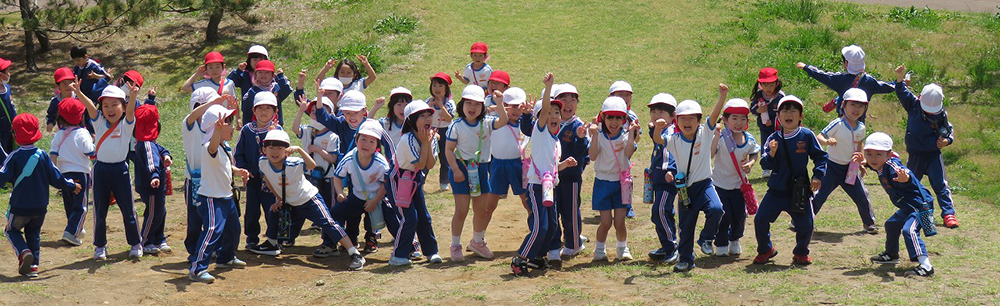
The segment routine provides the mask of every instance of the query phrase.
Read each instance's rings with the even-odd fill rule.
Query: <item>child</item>
[[[360,54],[356,56],[357,61],[363,65],[368,76],[363,78],[356,64],[351,60],[346,58],[338,62],[333,59],[328,60],[315,79],[319,80],[324,79],[326,74],[329,70],[334,68],[334,77],[342,83],[344,93],[351,90],[358,91],[363,93],[377,78],[377,74],[371,66],[366,56]]]
[[[655,227],[660,248],[649,253],[651,259],[661,259],[667,264],[676,264],[679,259],[676,242],[676,231],[674,205],[674,198],[677,191],[675,185],[665,180],[666,172],[676,174],[677,170],[673,155],[665,150],[665,139],[675,131],[674,116],[677,104],[676,100],[671,94],[659,93],[652,98],[648,105],[650,112],[650,135],[654,145],[651,155],[651,164],[649,176],[651,180],[654,197],[651,214],[651,220]]]
[[[415,236],[419,238],[421,250],[429,254],[428,259],[430,263],[441,263],[442,259],[438,253],[438,248],[422,188],[426,177],[426,172],[434,167],[436,151],[437,135],[432,126],[434,109],[422,101],[417,100],[407,105],[404,112],[403,136],[397,143],[396,166],[390,171],[386,180],[389,189],[388,198],[400,222],[399,229],[394,233],[395,243],[393,254],[389,261],[389,265],[411,265],[411,255],[415,250],[413,243],[401,243],[412,240]],[[408,205],[401,205],[402,197],[409,197]],[[413,194],[407,194],[404,190],[410,190]]]
[[[341,94],[344,90],[343,84],[337,79],[332,77],[328,77],[321,80],[316,80],[316,85],[318,89],[323,91],[322,97],[325,97],[334,104],[333,110],[329,113],[341,115],[341,113],[338,106]],[[295,91],[293,97],[296,102],[301,105],[304,102],[310,102],[305,97],[305,91],[304,86],[306,74],[306,70],[304,68],[299,74]],[[315,99],[320,99],[320,96]]]
[[[751,108],[751,112],[757,116],[757,125],[760,131],[760,138],[765,139],[775,132],[778,123],[777,118],[777,107],[778,101],[786,95],[782,90],[783,82],[779,79],[777,69],[770,67],[765,67],[759,71],[758,77],[751,94],[751,98],[749,102]],[[762,175],[765,179],[770,176],[771,170],[764,170]]]
[[[191,113],[186,116],[183,121],[182,136],[186,162],[185,198],[187,210],[187,233],[185,237],[184,244],[190,258],[194,258],[197,254],[197,240],[201,230],[203,222],[197,210],[197,206],[200,201],[197,195],[197,190],[201,183],[201,154],[202,140],[205,136],[205,129],[201,123],[201,119],[205,112],[213,105],[218,105],[238,110],[235,97],[231,95],[220,96],[215,89],[204,87],[194,90],[190,102]]]
[[[488,226],[501,198],[506,197],[509,190],[519,197],[523,206],[527,207],[523,178],[522,167],[528,140],[520,131],[519,122],[522,111],[520,105],[526,102],[526,94],[522,88],[514,87],[507,90],[502,95],[497,95],[495,99],[510,107],[505,109],[508,120],[505,126],[492,135],[490,150],[493,158],[489,166],[489,179],[490,190],[487,197],[486,220],[486,226]]]
[[[147,204],[144,213],[144,220],[141,233],[144,254],[156,254],[162,252],[171,252],[164,233],[166,213],[165,198],[165,182],[168,174],[166,169],[172,164],[171,156],[168,150],[156,142],[160,130],[158,109],[153,105],[142,105],[136,111],[135,136],[137,141],[136,146],[135,162],[136,166],[135,188],[140,197]]]
[[[263,140],[269,130],[282,129],[275,118],[278,105],[277,98],[268,90],[255,95],[252,111],[253,120],[242,127],[233,155],[235,167],[248,170],[251,174],[250,180],[245,182],[246,190],[246,210],[244,214],[244,233],[246,237],[246,249],[258,254],[267,255],[277,255],[278,245],[259,244],[260,228],[260,220],[262,209],[268,229],[275,226],[269,216],[268,209],[275,201],[273,192],[264,185],[257,162],[263,154]],[[263,67],[262,62],[258,64],[258,68]]]
[[[246,91],[243,97],[241,111],[243,114],[243,122],[248,122],[252,121],[254,115],[252,109],[256,101],[256,95],[265,92],[271,93],[275,98],[277,113],[277,123],[283,125],[283,112],[282,103],[292,92],[291,86],[289,82],[285,77],[282,69],[275,70],[274,64],[268,60],[263,60],[258,62],[253,72],[254,79],[252,87]]]
[[[59,102],[59,114],[56,119],[61,127],[53,137],[50,147],[50,154],[54,164],[62,171],[62,175],[85,187],[90,186],[92,182],[91,171],[92,164],[89,158],[94,154],[95,147],[93,139],[88,131],[82,127],[83,115],[85,107],[78,99],[70,97]],[[67,225],[62,236],[62,240],[74,246],[82,245],[83,227],[88,209],[89,195],[89,188],[85,188],[80,194],[63,193],[62,197],[67,218]]]
[[[587,124],[576,115],[579,101],[579,95],[576,87],[567,83],[552,86],[551,95],[561,102],[560,113],[560,121],[558,137],[562,151],[561,162],[573,157],[576,163],[559,171],[559,181],[555,188],[556,192],[556,207],[561,226],[554,229],[557,243],[552,244],[557,248],[549,250],[548,259],[561,259],[561,256],[574,256],[580,253],[585,247],[583,243],[589,240],[582,234],[581,199],[581,193],[583,182],[583,172],[591,160],[589,156],[590,138],[586,136]],[[561,247],[561,254],[556,253]],[[530,129],[528,124],[522,126]]]
[[[130,70],[122,74],[122,75],[119,79],[112,84],[103,79],[97,81],[94,85],[93,92],[103,92],[103,89],[110,85],[112,85],[121,88],[126,88],[126,86],[135,86],[140,89],[141,89],[144,84],[144,78],[137,70]],[[136,107],[145,104],[149,104],[156,105],[155,96],[155,86],[148,91],[147,99],[141,102],[136,99]],[[127,82],[130,85],[126,85]]]
[[[7,238],[18,257],[18,273],[30,277],[38,277],[38,271],[41,231],[48,204],[48,185],[62,189],[64,193],[72,192],[77,195],[83,187],[71,179],[64,177],[44,152],[33,145],[42,137],[37,117],[30,114],[20,114],[12,120],[12,128],[16,142],[21,146],[9,154],[0,170],[0,186],[12,183],[14,187],[10,197],[5,233]]]
[[[452,78],[446,73],[440,72],[430,77],[430,83],[429,90],[430,96],[426,101],[434,110],[432,121],[432,125],[437,131],[439,140],[444,140],[446,137],[447,129],[454,118],[455,107],[450,88],[452,84]],[[439,174],[440,190],[449,190],[448,178],[449,166],[444,155],[445,149],[446,141],[438,141],[438,154],[437,159],[441,161]]]
[[[536,123],[532,123],[531,148],[531,161],[527,173],[529,210],[528,221],[529,231],[511,263],[511,270],[515,276],[528,276],[528,268],[543,270],[547,268],[547,262],[542,255],[545,250],[559,245],[557,232],[552,231],[558,227],[552,184],[557,184],[561,177],[557,174],[563,169],[576,165],[576,161],[572,156],[561,162],[557,161],[561,155],[558,137],[561,121],[561,102],[550,98],[554,77],[550,71],[542,80],[545,86],[541,100],[534,107],[534,115],[537,119]]]
[[[364,213],[379,209],[385,199],[386,191],[384,184],[385,174],[391,167],[385,157],[378,152],[380,140],[383,136],[384,132],[376,121],[368,121],[361,124],[352,142],[356,143],[356,147],[347,152],[340,161],[334,171],[335,176],[333,180],[334,188],[337,198],[331,213],[339,224],[348,224],[346,231],[352,245],[356,246],[359,233],[358,227]],[[346,179],[351,185],[347,193],[343,192]],[[346,103],[342,106],[346,108],[352,107]],[[408,243],[412,240],[403,240],[403,243]]]
[[[240,97],[245,96],[248,91],[254,86],[255,71],[260,61],[267,60],[269,59],[269,54],[266,48],[260,45],[252,45],[246,54],[247,58],[244,62],[239,64],[238,69],[232,70],[226,78],[235,83],[233,84],[240,89]]]
[[[484,92],[480,86],[469,85],[463,90],[462,97],[458,104],[458,119],[452,122],[447,133],[446,156],[451,170],[449,178],[455,199],[455,213],[452,220],[452,243],[450,249],[452,261],[464,261],[461,244],[462,229],[469,210],[469,204],[471,199],[474,213],[473,228],[474,234],[467,250],[487,259],[491,259],[495,256],[488,248],[484,239],[486,227],[489,220],[486,195],[490,190],[488,169],[491,158],[491,136],[493,131],[504,127],[508,120],[506,111],[498,112],[502,104],[488,108],[484,105],[485,101]],[[497,117],[485,117],[487,111],[497,112]],[[469,176],[470,167],[476,172]],[[479,182],[472,182],[476,177]]]
[[[354,270],[361,270],[365,262],[364,258],[346,236],[345,232],[333,218],[318,192],[317,188],[306,180],[305,170],[314,168],[316,164],[305,150],[298,146],[291,147],[288,134],[281,130],[272,130],[267,133],[264,143],[265,156],[261,157],[258,162],[264,176],[266,184],[273,190],[278,190],[278,201],[269,208],[272,213],[278,212],[283,205],[288,205],[293,220],[308,219],[318,224],[324,234],[324,244],[338,242],[346,248],[351,257],[349,269]],[[277,245],[277,228],[269,227],[267,233],[268,243]],[[291,157],[291,153],[298,153],[302,158]],[[331,237],[328,242],[325,237]]]
[[[713,148],[712,154],[715,159],[715,166],[713,170],[712,179],[716,191],[722,204],[724,213],[720,222],[714,245],[716,248],[713,253],[717,256],[740,255],[742,251],[739,240],[743,236],[747,213],[746,204],[741,187],[758,158],[759,146],[754,138],[746,131],[748,127],[748,116],[751,111],[747,101],[740,99],[732,99],[727,101],[723,109],[723,120],[725,128],[713,141],[718,143]],[[706,240],[702,246],[704,250],[712,251],[712,245]]]
[[[404,114],[404,109],[413,99],[412,93],[407,89],[403,87],[398,87],[391,90],[389,98],[387,116],[378,120],[388,135],[392,143],[397,143],[402,135],[403,124],[405,119]],[[378,104],[371,112],[377,112]]]
[[[861,47],[854,45],[850,45],[841,49],[842,59],[842,64],[847,73],[839,72],[826,72],[819,69],[817,67],[800,62],[796,64],[797,69],[802,69],[811,77],[822,83],[832,90],[836,92],[838,96],[822,106],[825,113],[836,109],[838,116],[843,116],[843,96],[846,91],[851,88],[861,88],[867,95],[869,101],[874,94],[892,93],[894,89],[894,84],[885,82],[878,80],[864,72],[865,68],[865,54]],[[862,116],[860,120],[864,122],[866,116]]]
[[[866,188],[861,181],[857,171],[860,164],[852,164],[852,156],[857,152],[861,152],[862,143],[865,133],[866,125],[859,120],[866,112],[868,104],[867,95],[861,88],[850,88],[844,94],[844,115],[834,120],[816,136],[819,143],[827,146],[828,158],[826,173],[823,177],[820,189],[813,197],[813,215],[817,215],[831,193],[839,186],[849,195],[856,205],[863,224],[864,233],[877,234],[878,230]]]
[[[510,77],[508,73],[502,70],[497,70],[492,72],[487,83],[486,93],[490,93],[487,96],[486,100],[488,106],[498,105],[497,101],[493,100],[493,93],[497,91],[504,93],[510,86]]]
[[[591,144],[588,155],[594,160],[596,177],[594,183],[592,209],[600,212],[601,222],[597,230],[597,240],[593,261],[606,260],[605,243],[609,231],[613,224],[616,230],[617,246],[617,260],[631,260],[632,256],[627,245],[627,230],[624,223],[627,210],[626,204],[622,197],[631,197],[631,190],[624,189],[619,179],[630,175],[632,164],[630,160],[636,148],[636,140],[630,137],[637,128],[637,123],[627,123],[628,110],[625,101],[618,97],[607,97],[603,103],[601,112],[598,118],[599,123],[589,126],[590,133],[595,139]]]
[[[628,82],[621,80],[612,83],[609,89],[609,97],[614,96],[622,98],[626,102],[627,110],[627,123],[631,124],[638,121],[638,117],[636,113],[632,111],[631,104],[633,93],[631,85]],[[642,133],[641,126],[632,132],[631,138],[639,142],[639,135]],[[632,205],[627,205],[627,218],[634,218],[635,214]]]
[[[792,220],[796,233],[796,245],[793,251],[793,263],[801,265],[811,264],[808,245],[814,229],[814,218],[811,202],[812,195],[821,185],[821,180],[826,171],[827,153],[822,150],[812,131],[801,126],[804,106],[800,99],[790,94],[780,100],[778,106],[778,117],[781,129],[768,137],[760,162],[763,169],[772,171],[768,184],[768,190],[760,203],[759,209],[754,220],[758,254],[753,260],[753,264],[765,264],[778,254],[770,239],[770,226],[782,211],[788,212]],[[807,165],[809,158],[814,164],[811,183],[807,183],[808,170]],[[790,194],[798,192],[799,198]],[[793,200],[801,201],[796,204]]]
[[[46,130],[51,131],[57,124],[57,118],[59,115],[59,105],[62,100],[73,97],[74,93],[72,89],[69,85],[75,82],[75,77],[69,68],[62,67],[57,69],[54,74],[56,92],[57,93],[50,101],[46,116]],[[82,117],[82,113],[83,109],[81,109],[81,119]]]
[[[485,62],[489,60],[487,43],[482,42],[477,42],[472,44],[470,51],[470,58],[473,61],[466,65],[461,75],[457,69],[453,75],[464,84],[477,86],[484,90],[487,89],[489,79],[493,72],[493,68]]]
[[[238,175],[246,182],[250,175],[249,171],[233,166],[227,142],[232,140],[235,109],[212,104],[205,112],[201,120],[205,133],[203,137],[203,146],[199,150],[203,176],[197,191],[199,202],[196,206],[199,214],[205,223],[199,235],[196,253],[189,258],[191,265],[189,279],[193,281],[212,283],[215,279],[207,270],[209,263],[216,254],[216,268],[237,268],[246,266],[246,262],[236,258],[235,253],[239,239],[240,225],[237,204],[233,202],[232,184],[234,175]]]
[[[315,114],[311,115],[312,120],[309,125],[300,125],[303,113],[313,113],[309,110],[310,104],[304,103],[300,107],[293,125],[293,131],[306,147],[305,149],[314,161],[315,166],[309,169],[306,175],[314,186],[318,187],[320,196],[328,210],[333,206],[335,198],[332,185],[333,171],[340,157],[340,137],[314,118]],[[336,248],[322,245],[312,254],[317,257],[329,257],[336,252]],[[332,113],[336,105],[325,96],[320,96],[320,105]],[[296,230],[300,229],[299,224],[295,224]],[[323,233],[324,240],[329,238]]]
[[[131,137],[135,128],[134,115],[135,109],[134,102],[140,88],[131,83],[126,83],[130,91],[127,97],[122,89],[116,86],[107,86],[99,97],[100,109],[81,91],[77,83],[73,85],[78,97],[87,108],[88,118],[94,126],[98,141],[95,148],[96,162],[93,172],[94,178],[93,184],[95,216],[95,248],[94,259],[99,260],[107,260],[106,243],[106,220],[112,197],[118,199],[117,204],[122,215],[127,241],[131,247],[129,258],[138,258],[142,256],[141,238],[134,208],[131,181],[128,170],[129,166],[126,161]]]
[[[92,101],[97,100],[102,91],[94,91],[94,86],[98,81],[102,79],[109,83],[113,79],[113,75],[95,60],[90,58],[86,47],[77,45],[70,48],[70,55],[72,60],[75,65],[73,69],[73,73],[76,77],[82,80],[77,85],[86,97]]]
[[[960,225],[955,216],[955,211],[941,153],[942,148],[952,145],[954,141],[954,132],[943,105],[943,92],[941,87],[936,84],[925,85],[920,96],[914,97],[903,83],[906,67],[901,65],[894,70],[897,76],[895,91],[903,109],[907,111],[908,116],[905,141],[909,159],[907,165],[919,182],[926,173],[932,188],[936,194],[944,224],[948,228],[956,228]]]
[[[12,99],[12,94],[10,85],[8,84],[11,74],[8,69],[11,65],[11,61],[0,58],[0,107],[3,111],[0,115],[0,144],[0,148],[5,152],[11,152],[15,149],[15,145],[12,126],[12,120],[17,115],[17,111]]]
[[[855,153],[854,160],[863,163],[876,172],[883,188],[889,196],[891,201],[899,209],[885,221],[886,236],[885,251],[880,254],[871,257],[871,261],[881,264],[895,264],[899,262],[899,246],[898,242],[900,235],[904,236],[904,240],[910,260],[919,262],[918,266],[911,271],[907,271],[905,275],[928,276],[934,275],[934,269],[930,262],[929,255],[924,242],[920,237],[920,228],[924,229],[925,235],[928,229],[923,227],[919,219],[919,213],[930,213],[933,209],[933,198],[930,193],[921,183],[914,173],[904,166],[902,162],[892,150],[893,141],[891,137],[884,133],[874,133],[865,140],[863,159],[860,153]]]
[[[717,193],[713,187],[711,162],[712,140],[715,126],[728,93],[728,86],[719,83],[720,96],[708,119],[703,118],[701,108],[697,101],[689,100],[681,101],[676,110],[676,123],[678,131],[666,137],[666,149],[675,159],[678,172],[676,178],[672,172],[666,172],[665,177],[667,183],[674,183],[678,189],[678,202],[680,227],[678,245],[679,261],[672,270],[676,272],[687,272],[694,268],[694,232],[699,212],[705,212],[706,223],[698,240],[699,245],[710,244],[714,239],[724,212]],[[665,160],[664,168],[668,167],[669,160]]]
[[[205,87],[215,89],[219,95],[236,95],[236,82],[232,81],[225,77],[225,64],[223,55],[219,52],[213,51],[205,55],[203,64],[197,68],[196,72],[189,77],[181,87],[181,90],[185,93],[191,93],[199,88]]]

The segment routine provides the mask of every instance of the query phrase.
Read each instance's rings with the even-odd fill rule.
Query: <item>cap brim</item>
[[[470,100],[476,102],[484,103],[485,101],[486,100],[477,96],[462,96],[462,99],[465,100]],[[461,102],[460,100],[459,102]]]
[[[357,108],[353,107],[347,107],[341,106],[340,110],[341,109],[343,111],[360,111],[364,110],[364,107]]]
[[[762,78],[758,78],[757,81],[761,83],[769,83],[774,82],[778,80],[778,76],[774,75],[776,76],[771,76]]]
[[[921,103],[920,106],[923,111],[927,113],[936,114],[940,112],[943,108],[943,103],[942,103],[935,107],[928,107]]]
[[[627,116],[627,112],[616,110],[610,110],[606,111],[602,111],[601,113],[602,115],[615,116]]]
[[[886,151],[891,151],[891,148],[886,148],[881,146],[873,145],[865,145],[863,148],[863,150],[867,150]]]
[[[734,114],[747,115],[751,112],[749,108],[737,107],[732,107],[724,110],[723,113]]]

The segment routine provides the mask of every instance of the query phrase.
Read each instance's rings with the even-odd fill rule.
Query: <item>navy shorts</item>
[[[506,195],[510,189],[514,195],[521,195],[527,193],[523,185],[522,168],[521,159],[493,159],[490,163],[489,171],[490,193],[500,195]]]
[[[592,205],[592,209],[598,211],[603,211],[629,207],[622,203],[621,184],[619,181],[607,181],[599,179],[595,179],[594,183]]]
[[[458,169],[450,168],[449,175],[449,181],[454,195],[455,194],[463,194],[470,195],[469,177],[465,162],[459,160],[458,165]],[[479,163],[478,169],[480,186],[480,193],[485,195],[490,192],[489,177],[489,171],[490,163]],[[466,179],[460,183],[456,182],[454,178],[454,171],[459,170],[464,174]]]

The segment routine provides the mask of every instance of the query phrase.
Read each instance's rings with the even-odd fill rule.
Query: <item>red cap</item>
[[[761,83],[767,83],[774,82],[778,80],[778,73],[776,69],[771,67],[767,67],[760,70],[757,81]]]
[[[85,108],[81,101],[76,98],[64,98],[58,105],[58,114],[68,123],[72,125],[79,125],[82,120]]]
[[[500,70],[495,70],[497,71],[493,71],[489,79],[491,81],[497,81],[509,86],[510,84],[510,77],[508,73],[504,71]]]
[[[39,140],[42,136],[42,135],[39,129],[39,122],[36,116],[29,113],[23,113],[16,116],[12,121],[13,133],[14,131],[16,142],[21,145],[26,145],[33,144]]]
[[[127,77],[134,82],[138,87],[142,87],[144,80],[142,76],[138,71],[134,70],[129,70],[122,75],[125,77]]]
[[[486,43],[482,42],[477,42],[473,44],[470,50],[470,53],[481,53],[486,54],[488,50],[488,47]]]
[[[62,67],[56,70],[54,74],[54,80],[57,84],[62,81],[67,80],[75,80],[75,76],[70,68]]]
[[[10,67],[12,62],[11,61],[6,59],[0,58],[0,70],[5,70]]]
[[[448,74],[444,72],[439,72],[436,74],[429,78],[431,79],[435,79],[436,78],[444,80],[449,86],[452,85],[452,80],[449,74]]]
[[[223,56],[220,52],[214,51],[205,55],[204,64],[206,65],[210,63],[224,63],[224,58]]]
[[[153,105],[145,104],[135,109],[135,122],[134,133],[136,140],[143,141],[155,141],[158,137],[159,130],[158,125],[159,116],[158,109]]]
[[[275,66],[272,61],[266,60],[262,60],[258,62],[256,66],[255,71],[266,71],[275,72]]]
[[[560,100],[556,99],[552,99],[551,98],[550,103],[554,105],[558,105],[560,109],[562,108],[563,104],[564,103]]]

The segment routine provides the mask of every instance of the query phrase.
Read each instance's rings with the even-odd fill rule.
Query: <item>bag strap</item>
[[[557,175],[558,173],[558,163],[561,153],[561,149],[560,147],[560,151],[554,152],[553,153],[554,158],[553,171],[553,175]],[[532,167],[538,177],[540,181],[542,177],[542,175],[538,169],[538,168],[533,159],[534,158],[529,158],[530,161],[531,159]],[[546,133],[550,133],[551,132],[545,131]],[[555,141],[559,141],[557,138]],[[546,135],[549,136],[553,136],[551,135]]]
[[[619,166],[621,174],[626,172],[630,173],[631,171],[632,165],[630,164],[628,165],[628,169],[621,169],[624,168],[620,162],[619,158],[617,156],[617,150],[615,150],[613,141],[611,143],[610,137],[606,134],[604,134],[605,138],[606,139],[607,139],[609,143],[611,148],[611,152],[616,161],[616,164]],[[622,150],[624,150],[626,144],[623,144]],[[623,133],[628,133],[623,129],[622,134]]]
[[[691,165],[693,161],[693,149],[694,147],[697,143],[698,134],[700,133],[700,128],[702,127],[699,127],[699,128],[696,132],[691,144],[691,146],[689,152],[688,161],[687,165],[686,170],[684,173],[685,175],[685,179],[688,180],[688,183],[691,183],[691,181],[687,179],[689,178]],[[683,134],[680,135],[683,137]]]
[[[95,151],[95,155],[94,156],[96,157],[103,143],[110,135],[112,131],[116,130],[118,126],[124,118],[122,118],[117,122],[110,127],[101,137],[96,145]]]
[[[42,155],[41,150],[37,149],[35,151],[32,155],[26,162],[20,174],[14,183],[14,187],[17,187],[22,180],[27,177],[33,174],[36,168],[38,162]]]
[[[731,147],[730,144],[735,145],[735,140],[732,136],[732,134],[728,129],[723,131],[722,136],[725,142],[730,156],[737,173],[743,183],[748,183],[746,176],[742,172],[741,167],[735,155],[735,147]],[[748,144],[748,140],[745,140],[745,145]]]
[[[281,200],[285,203],[283,204],[287,204],[291,205],[287,202],[286,193],[286,162],[282,162],[281,177]]]
[[[71,133],[80,128],[81,127],[75,127],[72,129],[68,130],[62,129],[63,134],[61,139],[58,145],[55,146],[51,149],[55,149],[61,151],[62,151],[61,148],[65,141]]]
[[[521,160],[525,159],[525,150],[524,146],[521,145],[522,138],[517,135],[520,133],[516,132],[509,124],[506,126],[512,134],[513,135],[517,145],[520,152]]]

